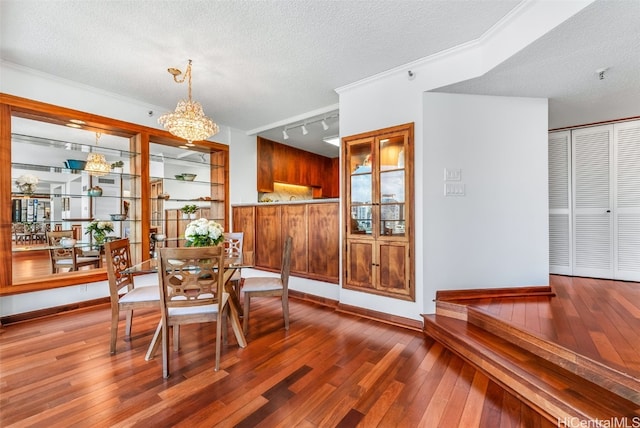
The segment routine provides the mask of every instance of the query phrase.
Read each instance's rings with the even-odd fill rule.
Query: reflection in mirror
[[[149,166],[150,178],[151,234],[156,233],[163,236],[164,245],[168,247],[175,247],[184,244],[182,238],[187,225],[192,219],[199,218],[217,219],[214,207],[216,203],[212,197],[211,170],[216,167],[211,162],[211,154],[206,151],[200,151],[196,148],[192,149],[171,146],[152,142],[150,146],[150,162]],[[194,210],[185,209],[188,206],[195,206]]]
[[[97,145],[96,133],[92,130],[64,126],[16,117],[12,117],[12,157],[11,161],[12,195],[12,268],[14,284],[50,275],[52,271],[69,272],[74,267],[52,269],[50,246],[47,237],[48,232],[59,231],[70,231],[76,251],[80,257],[100,257],[102,248],[99,244],[102,230],[107,238],[131,235],[131,221],[129,213],[132,202],[130,163],[133,154],[129,152],[129,139],[112,135],[102,134]],[[104,176],[94,176],[83,170],[89,153],[101,153],[110,165],[122,161],[122,170],[115,170]],[[98,219],[102,221],[96,232],[86,233],[90,224]],[[81,270],[96,268],[100,263],[92,263],[76,269]]]

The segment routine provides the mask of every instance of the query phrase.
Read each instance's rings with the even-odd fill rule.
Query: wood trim
[[[338,312],[354,314],[366,318],[416,331],[423,331],[423,324],[421,321],[371,310],[364,308],[339,303],[337,310]]]
[[[0,174],[0,195],[3,195],[0,206],[0,291],[3,287],[11,285],[12,280],[12,236],[11,225],[12,221],[11,212],[11,168],[0,168],[4,171]],[[0,165],[11,165],[11,108],[7,105],[0,104]]]
[[[486,298],[517,297],[529,297],[549,295],[550,296],[554,295],[550,286],[524,286],[526,287],[502,288],[467,289],[455,290],[438,290],[436,293],[436,302],[441,301],[450,301],[472,300]]]

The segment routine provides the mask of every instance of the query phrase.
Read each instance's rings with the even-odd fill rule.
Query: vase
[[[94,232],[93,238],[94,238],[96,246],[100,246],[104,245],[105,239],[106,237],[104,233]]]
[[[189,216],[190,219],[196,219],[196,213],[190,213]]]

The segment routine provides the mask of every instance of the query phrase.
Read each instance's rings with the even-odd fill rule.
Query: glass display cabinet
[[[413,222],[413,123],[343,138],[344,159],[345,232],[344,288],[353,289],[410,300],[414,299],[413,273],[414,267],[412,256],[414,242],[412,234]]]

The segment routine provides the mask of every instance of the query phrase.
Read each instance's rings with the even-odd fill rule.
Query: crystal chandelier
[[[84,170],[88,172],[91,176],[103,176],[109,174],[111,171],[111,167],[102,154],[92,152],[88,155],[86,164]],[[97,147],[101,133],[96,132],[96,145]]]
[[[183,73],[179,70],[174,68],[168,68],[169,73],[173,75],[173,78],[176,83],[183,83],[188,76],[188,100],[180,100],[174,112],[165,114],[158,119],[159,123],[164,126],[167,131],[180,138],[187,140],[187,146],[194,146],[193,141],[197,141],[204,140],[213,135],[219,132],[219,127],[212,120],[205,116],[201,104],[197,102],[192,101],[191,68],[192,61],[190,59],[186,71],[181,79],[177,78]]]

